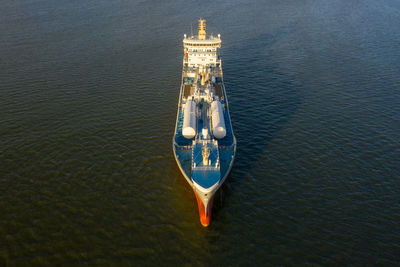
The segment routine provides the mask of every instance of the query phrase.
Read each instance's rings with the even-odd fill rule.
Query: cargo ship
[[[213,201],[216,193],[226,179],[233,165],[236,151],[236,140],[232,128],[227,97],[223,79],[222,62],[219,53],[221,46],[221,38],[220,33],[216,36],[206,34],[206,21],[200,18],[198,26],[198,34],[189,36],[184,33],[183,46],[183,68],[175,130],[173,140],[173,151],[178,167],[193,190],[197,200],[201,225],[209,226],[211,220]]]

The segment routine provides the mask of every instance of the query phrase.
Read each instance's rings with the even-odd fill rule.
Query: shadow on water
[[[290,33],[288,28],[281,28],[274,33],[264,34],[252,39],[244,40],[239,44],[226,49],[224,63],[225,83],[230,104],[230,111],[233,127],[237,141],[237,150],[235,163],[226,183],[222,188],[224,195],[220,201],[216,201],[216,212],[223,204],[222,199],[230,195],[231,187],[238,183],[247,183],[243,176],[248,176],[254,166],[262,158],[268,157],[269,150],[268,146],[279,134],[296,111],[302,100],[301,94],[302,84],[294,75],[280,67],[277,60],[278,55],[274,50],[274,46]],[[264,177],[252,177],[257,180]],[[241,51],[239,54],[234,51]]]

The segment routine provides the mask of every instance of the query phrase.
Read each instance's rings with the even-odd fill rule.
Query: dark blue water
[[[0,12],[0,265],[113,265],[315,265],[396,265],[400,260],[400,2],[393,0],[339,1],[174,1],[95,1],[5,0]],[[195,197],[176,165],[172,152],[172,141],[180,83],[183,34],[196,29],[199,16],[207,19],[209,33],[221,33],[224,76],[238,148],[234,167],[215,203],[212,224],[206,229],[200,225]]]

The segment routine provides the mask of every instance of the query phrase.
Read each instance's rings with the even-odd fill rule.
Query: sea
[[[226,0],[217,1],[102,0],[4,0],[0,9],[0,266],[82,266],[321,266],[365,265],[391,266],[400,264],[400,3],[396,0]],[[195,197],[175,162],[172,147],[182,70],[183,34],[196,34],[198,18],[206,18],[208,34],[221,34],[222,44],[220,51],[233,128],[237,141],[237,153],[231,173],[216,196],[210,227],[201,226]]]

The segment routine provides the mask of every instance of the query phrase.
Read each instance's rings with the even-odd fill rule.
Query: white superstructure
[[[199,34],[196,36],[192,36],[188,37],[185,33],[183,42],[184,46],[185,56],[185,62],[186,66],[193,67],[217,65],[221,63],[218,57],[217,53],[217,49],[221,47],[221,41],[220,34],[217,36],[210,36],[206,39],[206,24],[205,20],[199,19]]]

